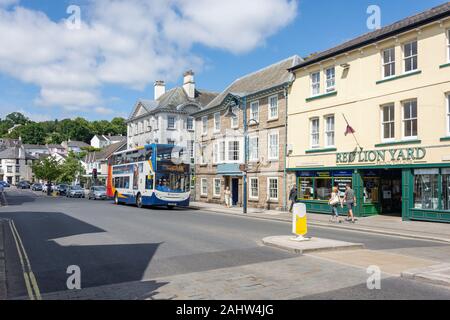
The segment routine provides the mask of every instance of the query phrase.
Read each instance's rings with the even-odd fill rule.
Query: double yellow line
[[[9,219],[9,225],[15,241],[22,268],[23,272],[23,275],[26,287],[30,300],[42,300],[40,292],[36,279],[32,270],[30,262],[22,241],[20,236],[14,223],[15,222]]]

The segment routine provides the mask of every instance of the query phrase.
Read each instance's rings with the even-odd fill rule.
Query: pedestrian
[[[352,189],[350,184],[347,184],[345,193],[344,198],[344,203],[346,204],[348,211],[348,213],[346,221],[351,221],[351,223],[355,223],[354,214],[353,215],[353,210],[356,205],[356,199],[354,190]]]
[[[4,195],[4,187],[3,183],[0,183],[0,208],[2,205],[2,203]]]
[[[332,190],[331,196],[329,200],[329,204],[331,208],[332,212],[332,216],[330,220],[330,222],[334,222],[341,223],[340,218],[339,220],[338,206],[341,205],[342,205],[341,200],[339,194],[339,192],[337,187],[333,187]]]
[[[229,186],[227,186],[224,193],[225,204],[227,208],[231,208],[231,191]]]
[[[293,208],[297,198],[297,186],[295,185],[294,184],[291,190],[289,195],[289,199],[291,202],[289,212],[291,213],[293,212]]]

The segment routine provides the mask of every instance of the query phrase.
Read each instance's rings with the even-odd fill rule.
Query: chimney
[[[161,96],[165,94],[166,89],[165,86],[165,82],[160,80],[158,81],[156,81],[154,85],[154,100],[158,100]]]
[[[187,95],[190,99],[194,99],[195,97],[195,89],[194,72],[191,70],[190,70],[184,73],[184,80],[183,87]]]

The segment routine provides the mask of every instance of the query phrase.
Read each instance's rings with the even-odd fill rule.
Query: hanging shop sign
[[[401,148],[399,149],[378,150],[360,151],[356,151],[344,153],[337,153],[336,158],[336,164],[343,164],[366,163],[388,164],[392,164],[405,163],[422,160],[426,157],[426,148]]]

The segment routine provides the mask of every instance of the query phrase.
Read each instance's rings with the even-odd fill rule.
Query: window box
[[[448,63],[440,65],[440,69],[447,68],[445,67],[450,67],[450,63]]]
[[[337,150],[337,148],[319,148],[317,149],[306,150],[305,152],[306,154],[323,153],[332,152],[336,152]]]
[[[420,74],[423,72],[421,70],[417,70],[417,71],[410,72],[397,76],[392,77],[378,81],[376,83],[377,85],[380,84],[387,82],[392,81],[403,78]]]
[[[330,97],[335,96],[339,93],[336,91],[334,91],[332,92],[320,95],[313,96],[309,98],[306,99],[306,102],[314,101],[314,100]]]
[[[420,144],[423,142],[420,140],[415,139],[413,140],[406,140],[390,142],[378,144],[375,145],[376,148],[381,147],[393,146],[402,145],[416,144]]]

